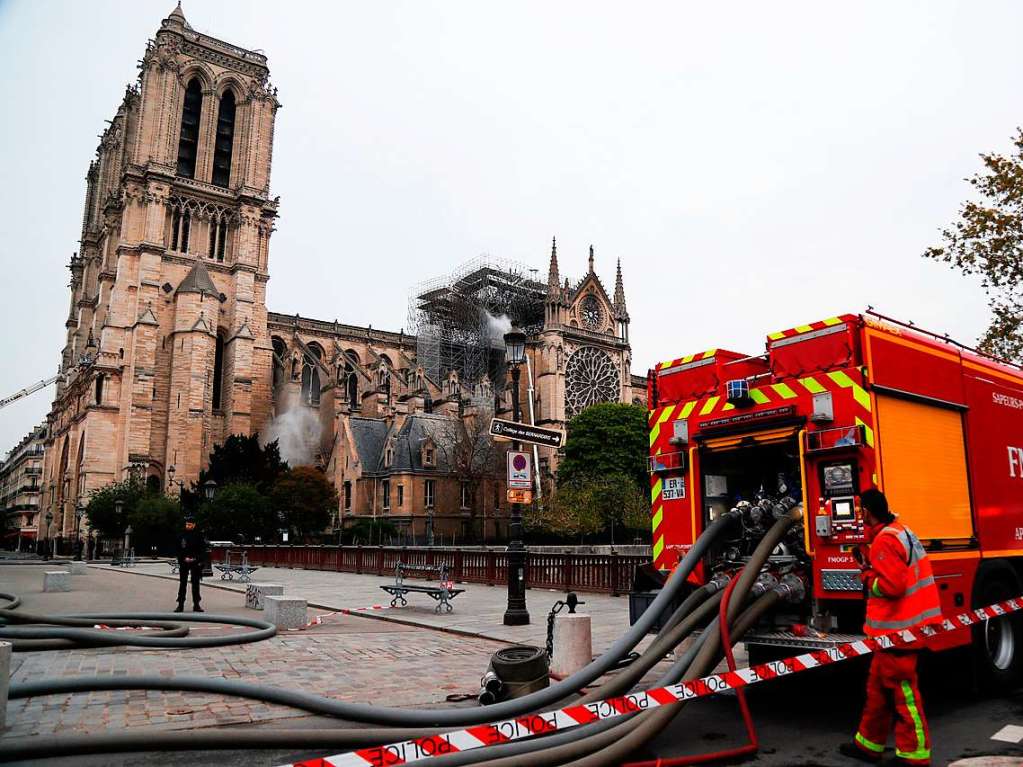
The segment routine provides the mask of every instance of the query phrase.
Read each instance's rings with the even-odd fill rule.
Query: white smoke
[[[293,393],[286,402],[282,403],[281,409],[264,431],[262,439],[264,445],[277,440],[281,457],[292,467],[313,464],[315,452],[321,435],[321,425],[316,411],[297,402]]]
[[[512,321],[505,313],[497,316],[483,310],[487,320],[489,334],[492,345],[498,348],[504,348],[504,335],[509,332],[512,326]]]

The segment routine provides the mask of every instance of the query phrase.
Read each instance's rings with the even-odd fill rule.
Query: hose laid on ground
[[[107,736],[89,736],[91,752],[209,748],[315,746],[344,748],[428,735],[434,731],[385,728],[381,729],[359,729],[279,731],[272,732],[208,731],[201,733],[123,733]],[[55,693],[103,689],[134,689],[141,685],[150,689],[180,689],[246,696],[323,713],[348,717],[353,708],[371,715],[382,710],[356,704],[320,706],[337,702],[315,696],[225,680],[147,678],[100,680],[64,680],[63,684],[46,682],[12,686],[11,698]],[[548,695],[531,695],[516,701],[520,714],[537,708],[536,697],[549,697],[553,691],[560,697],[564,688],[579,689],[583,675],[600,676],[604,666],[611,667],[643,637],[656,618],[684,585],[685,579],[719,533],[729,525],[733,516],[725,515],[710,525],[680,564],[658,597],[639,621],[602,656],[584,670],[545,691]],[[22,757],[80,753],[84,745],[80,736],[64,736],[44,743],[7,741],[2,759],[15,748]],[[383,709],[385,721],[394,716],[425,721],[433,728],[437,712],[403,712],[399,709]],[[477,722],[490,721],[498,714],[496,706],[483,710],[479,717],[466,710],[448,710],[440,713]],[[620,724],[616,719],[589,726],[590,732]],[[555,738],[576,733],[561,733],[544,739],[543,748],[552,745]],[[678,610],[673,621],[682,621],[685,611]],[[693,647],[694,651],[704,644],[702,639]]]
[[[552,735],[488,747],[482,755],[474,751],[431,758],[431,767],[454,767],[458,765],[485,764],[489,767],[542,767],[567,763],[575,767],[588,764],[594,759],[603,764],[616,764],[645,742],[644,737],[653,737],[681,712],[682,703],[599,722]],[[719,654],[720,637],[716,619],[680,657],[654,686],[665,686],[683,679],[687,681],[706,675],[713,667]],[[736,601],[729,604],[729,608],[740,609],[766,561],[782,536],[799,517],[795,512],[775,524],[758,546],[732,588]],[[763,595],[735,621],[732,636],[735,641],[778,601],[779,595],[772,591]],[[627,750],[615,747],[620,741],[645,724],[644,735],[633,737]],[[603,698],[607,684],[578,702]],[[614,757],[605,761],[603,757],[612,749],[616,752]],[[722,594],[717,594],[708,600],[717,603]]]
[[[0,599],[8,601],[10,603],[3,609],[13,610],[20,606],[22,600],[17,595],[4,592],[0,592]]]
[[[611,668],[643,638],[657,618],[686,585],[686,579],[719,534],[731,525],[737,515],[727,512],[713,522],[696,541],[653,602],[634,624],[606,652],[582,669],[559,683],[522,697],[483,708],[465,709],[412,710],[344,702],[312,694],[224,679],[211,680],[199,677],[166,677],[151,675],[128,677],[89,677],[74,679],[54,679],[10,685],[10,699],[34,696],[103,690],[145,689],[152,690],[198,692],[244,697],[293,707],[312,713],[322,714],[356,722],[411,727],[442,727],[478,724],[518,716],[558,702],[593,682]],[[152,614],[151,619],[167,618],[167,614]]]
[[[684,704],[678,704],[646,711],[612,720],[616,725],[594,735],[589,727],[574,729],[565,733],[567,742],[550,748],[544,744],[546,738],[527,742],[535,746],[527,755],[517,754],[496,759],[486,755],[462,763],[467,764],[485,763],[490,767],[545,767],[549,765],[564,765],[568,767],[601,767],[620,764],[633,752],[654,737],[679,714]],[[793,514],[776,522],[761,541],[740,574],[734,590],[735,601],[730,607],[739,608],[777,543],[798,516]],[[701,636],[700,646],[694,658],[688,652],[678,659],[667,676],[678,682],[678,671],[686,671],[681,677],[685,682],[703,676],[714,666],[719,653],[720,637],[716,621]],[[766,593],[749,609],[755,618],[767,611],[768,601],[773,605],[776,600]]]
[[[568,767],[604,767],[623,763],[629,755],[657,736],[682,711],[683,705],[672,705],[642,712],[616,728],[584,742],[571,744],[579,748],[565,755],[571,760],[566,762],[545,760],[541,764],[564,764]],[[793,512],[775,522],[761,541],[738,576],[728,614],[728,621],[732,622],[769,556],[793,523],[801,518],[801,511],[797,506]],[[720,642],[719,624],[716,620],[706,631],[709,636],[683,677],[683,681],[690,681],[705,675],[716,663],[719,654]],[[759,598],[747,611],[750,615],[743,620],[756,621],[777,599],[769,593]],[[528,767],[534,767],[538,763],[530,760]],[[735,639],[742,635],[735,632]]]
[[[265,621],[247,617],[198,613],[95,613],[60,616],[35,615],[7,608],[0,610],[0,639],[12,642],[14,652],[103,646],[127,646],[157,648],[205,648],[261,641],[276,635],[276,626]],[[192,637],[188,636],[189,628],[181,622],[210,623],[243,626],[254,630],[215,636]],[[152,627],[158,630],[149,636],[94,628],[98,623],[112,627]],[[13,623],[34,625],[9,625]]]

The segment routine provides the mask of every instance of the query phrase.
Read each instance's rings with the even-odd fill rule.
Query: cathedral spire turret
[[[164,21],[165,25],[168,22],[181,25],[184,29],[191,29],[183,12],[180,0],[178,2],[176,6]]]
[[[617,316],[621,319],[628,320],[628,315],[626,305],[622,275],[620,257],[617,262],[617,268],[615,289],[614,296],[614,306]]]
[[[548,297],[553,299],[557,296],[560,287],[559,268],[557,257],[556,241],[556,237],[552,237],[552,247],[550,259],[548,280],[547,287]]]

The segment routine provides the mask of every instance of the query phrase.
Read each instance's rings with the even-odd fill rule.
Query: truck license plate
[[[664,479],[662,491],[662,501],[667,501],[685,498],[685,484],[684,477],[669,477]]]

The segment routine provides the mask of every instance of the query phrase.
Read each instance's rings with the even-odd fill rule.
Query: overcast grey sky
[[[869,305],[970,342],[987,324],[984,296],[978,285],[920,257],[969,191],[962,179],[979,168],[979,151],[1006,151],[1021,114],[1023,4],[1016,2],[735,3],[467,2],[223,2],[186,0],[183,11],[194,28],[266,53],[283,108],[278,113],[272,187],[283,198],[278,229],[271,243],[269,305],[272,310],[396,330],[406,325],[408,287],[485,252],[529,263],[545,274],[551,236],[557,234],[562,271],[581,277],[589,243],[595,245],[597,272],[613,287],[614,259],[621,257],[632,326],[634,369],[712,346],[759,354],[767,333]],[[78,2],[0,0],[0,259],[1,397],[50,374],[57,366],[68,308],[67,263],[80,233],[85,173],[105,121],[112,117],[140,56],[174,1]],[[0,412],[0,453],[45,416],[53,387]]]

